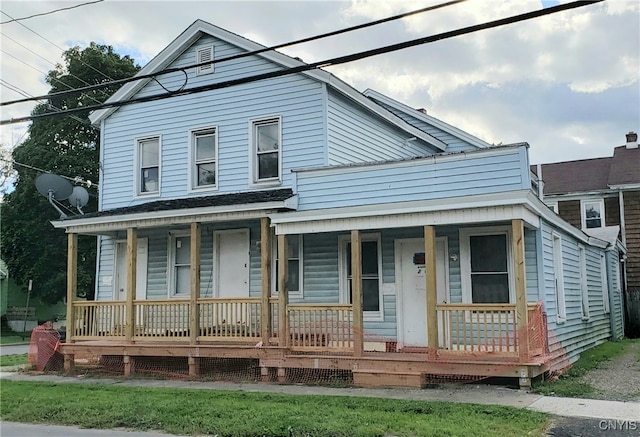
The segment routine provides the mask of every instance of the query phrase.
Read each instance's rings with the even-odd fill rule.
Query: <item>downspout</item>
[[[613,274],[614,273],[610,267],[611,257],[613,253],[612,250],[606,250],[605,254],[607,277],[607,286],[609,290],[608,296],[609,300],[609,313],[610,323],[611,337],[613,342],[619,340],[616,330],[615,321],[615,314],[616,308],[614,304],[615,302],[614,297],[615,291],[614,287]]]

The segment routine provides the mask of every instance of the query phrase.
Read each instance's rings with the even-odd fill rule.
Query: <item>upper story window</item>
[[[191,131],[191,183],[192,188],[215,188],[217,184],[217,153],[218,149],[217,144],[217,131],[215,127]]]
[[[214,50],[213,45],[208,46],[197,49],[196,54],[196,60],[197,64],[199,64],[213,61],[214,57]],[[214,64],[210,63],[196,67],[196,75],[202,75],[212,73],[214,72]]]
[[[272,118],[252,121],[251,126],[252,133],[253,177],[253,183],[272,182],[280,182],[281,168],[281,118]]]
[[[136,144],[137,150],[137,194],[141,195],[152,194],[158,194],[160,185],[160,137],[152,137],[148,138],[138,139]]]
[[[600,198],[599,200],[581,201],[582,227],[584,229],[605,227],[605,214],[604,201]]]

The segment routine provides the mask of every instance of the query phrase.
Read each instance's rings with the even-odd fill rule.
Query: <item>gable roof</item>
[[[544,195],[552,195],[600,191],[604,191],[613,188],[623,188],[627,186],[640,186],[640,148],[629,149],[624,146],[615,147],[613,157],[608,157],[552,163],[548,164],[542,164],[542,179],[544,183]],[[531,165],[531,170],[537,174],[537,166]]]
[[[253,51],[265,48],[264,46],[202,20],[197,20],[149,62],[136,76],[151,74],[165,69],[186,50],[203,35],[209,35],[247,51]],[[446,151],[447,145],[429,134],[411,125],[384,108],[368,99],[352,87],[328,72],[318,68],[300,73],[326,84],[388,122],[442,151]],[[148,78],[126,83],[108,99],[107,103],[129,99],[153,79]],[[255,55],[287,68],[304,66],[306,63],[273,50]],[[95,124],[99,123],[118,109],[118,107],[97,110],[91,113],[89,117],[91,123]]]
[[[393,108],[412,116],[417,119],[435,127],[478,148],[482,148],[491,147],[492,145],[462,130],[442,121],[419,110],[413,108],[372,89],[367,89],[361,94],[375,101],[378,101]]]

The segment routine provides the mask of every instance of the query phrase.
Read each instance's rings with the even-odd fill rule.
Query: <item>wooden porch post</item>
[[[137,230],[134,228],[127,228],[127,263],[128,268],[127,281],[126,319],[126,340],[132,342],[134,336],[136,317],[133,304],[136,291],[136,278],[137,256]]]
[[[354,356],[362,356],[364,351],[363,307],[362,282],[362,257],[361,238],[359,230],[351,230],[351,292],[353,316]]]
[[[270,220],[267,216],[261,219],[261,276],[262,280],[261,285],[262,294],[261,307],[261,332],[262,342],[264,346],[268,347],[271,329],[271,308],[270,304],[271,290],[271,255]]]
[[[66,342],[72,344],[76,326],[73,304],[77,293],[77,263],[78,235],[71,232],[68,236],[68,254],[67,277],[67,313],[66,317],[67,329],[67,333]]]
[[[524,231],[522,219],[512,219],[512,249],[514,256],[515,289],[516,297],[516,324],[518,335],[518,346],[520,362],[526,362],[529,358],[529,343],[528,314],[526,288],[525,251],[524,244]]]
[[[278,335],[280,347],[287,347],[289,342],[289,322],[287,309],[288,303],[288,288],[287,284],[288,272],[288,255],[287,250],[286,235],[278,235],[278,327],[279,333]]]
[[[432,225],[424,225],[425,263],[426,297],[427,338],[427,344],[431,358],[435,358],[438,347],[438,331],[437,312],[436,308],[437,302],[436,242],[435,229]]]
[[[193,222],[190,228],[190,299],[190,345],[196,345],[199,332],[199,321],[198,300],[200,296],[200,257],[201,235],[201,224]]]

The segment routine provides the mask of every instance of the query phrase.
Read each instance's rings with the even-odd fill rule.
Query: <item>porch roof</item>
[[[265,216],[269,213],[283,209],[290,210],[297,210],[297,195],[294,195],[292,189],[279,189],[225,194],[199,197],[162,200],[126,207],[69,217],[56,221],[52,221],[53,226],[57,228],[66,228],[68,232],[87,233],[99,233],[124,229],[131,227],[155,227],[167,225],[186,224],[194,221],[207,222],[225,220],[249,219]]]

